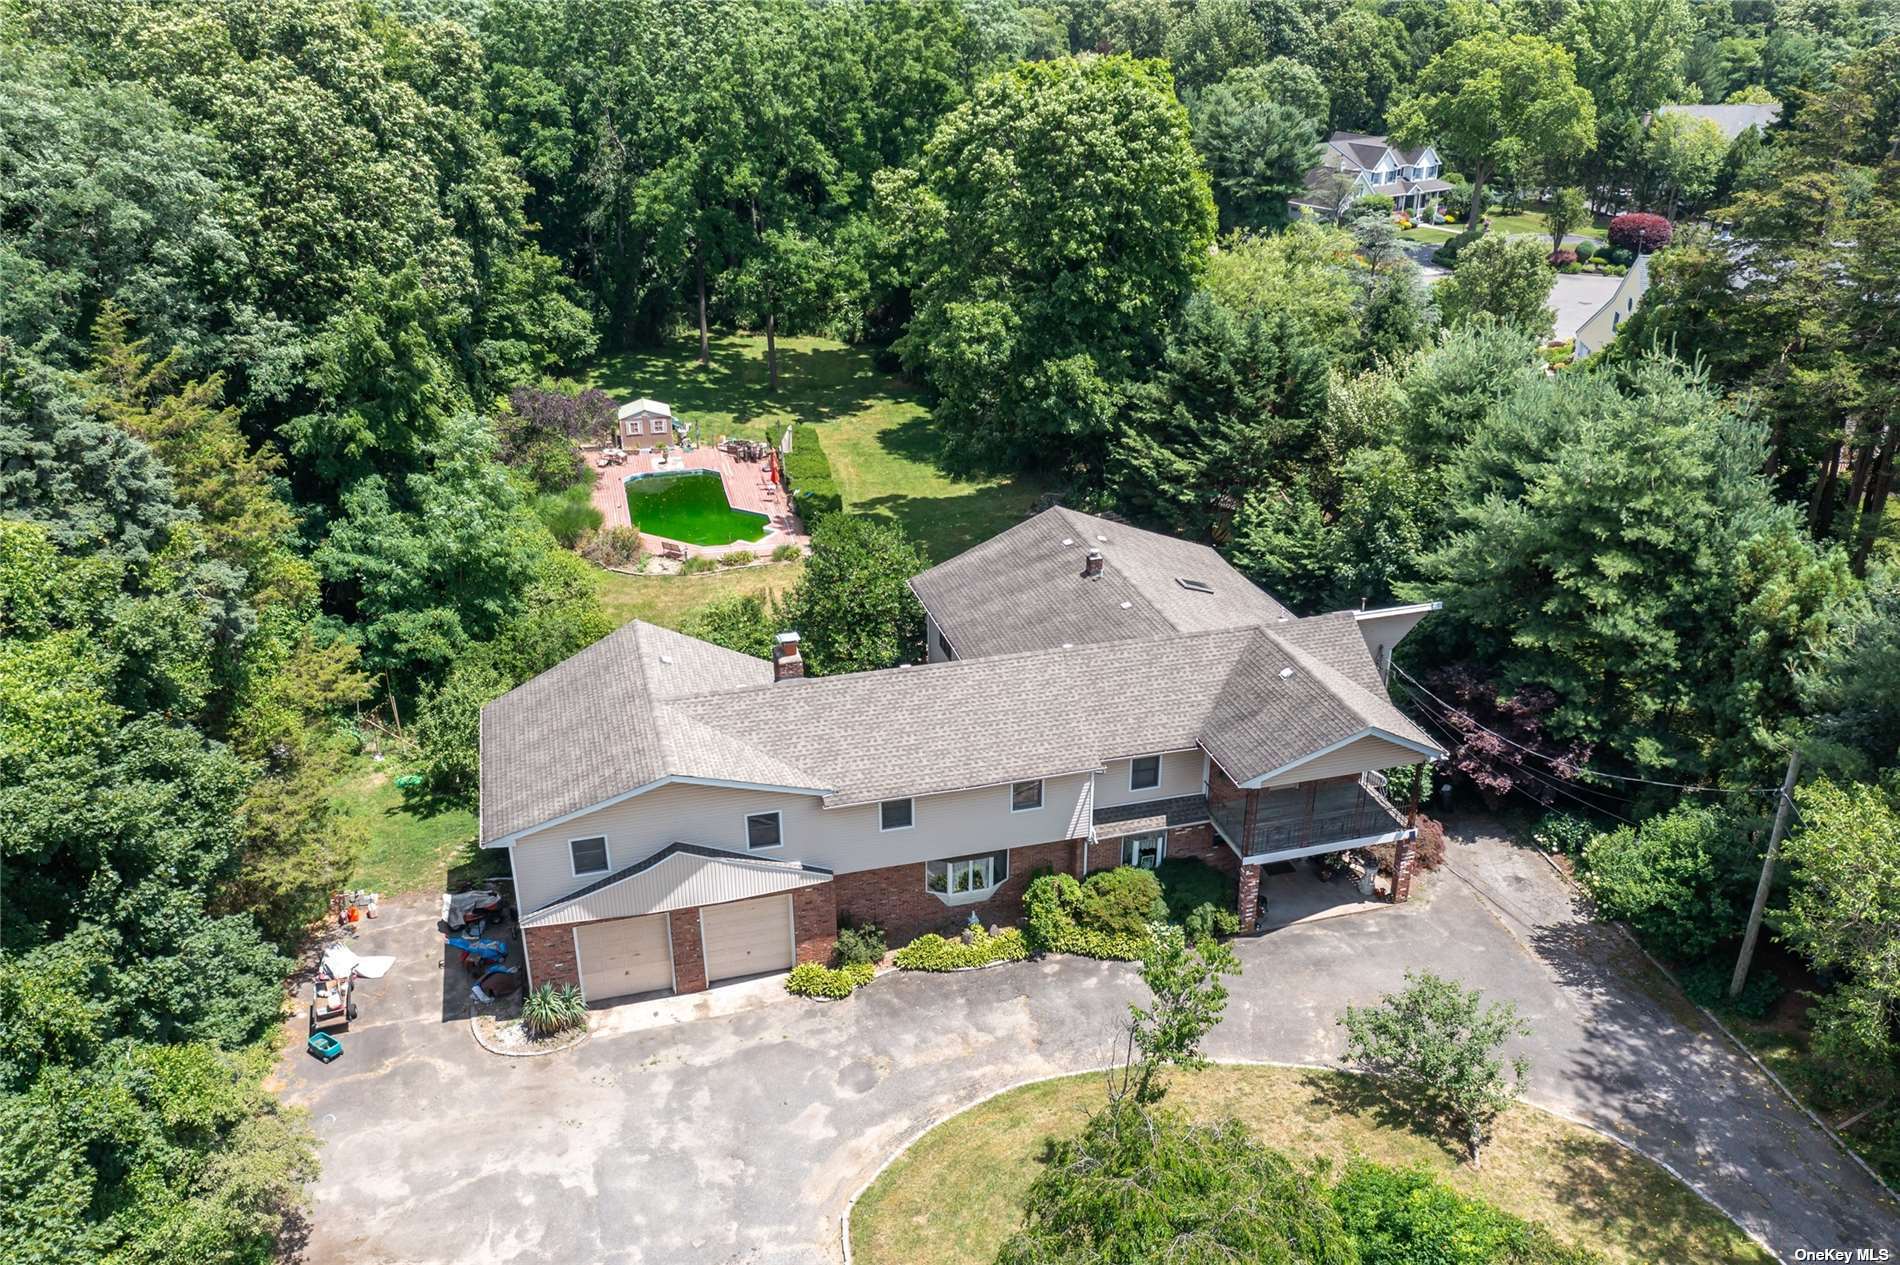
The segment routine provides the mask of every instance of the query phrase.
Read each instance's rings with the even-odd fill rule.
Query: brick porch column
[[[1409,888],[1416,865],[1417,849],[1415,837],[1400,841],[1395,845],[1394,866],[1391,899],[1394,904],[1405,902],[1409,897]]]
[[[1244,865],[1240,867],[1238,889],[1238,912],[1241,933],[1251,933],[1256,929],[1259,916],[1259,887],[1262,868],[1258,865]]]

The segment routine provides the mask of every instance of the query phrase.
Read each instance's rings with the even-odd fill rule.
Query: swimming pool
[[[624,482],[631,521],[645,534],[693,545],[713,546],[756,541],[766,536],[770,521],[765,514],[733,508],[727,501],[721,476],[716,470],[682,470],[629,475]]]

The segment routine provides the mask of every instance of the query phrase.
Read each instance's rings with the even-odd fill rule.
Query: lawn
[[[458,884],[480,877],[508,872],[505,854],[477,848],[478,824],[474,813],[463,809],[426,810],[408,806],[393,779],[403,771],[390,760],[379,762],[363,755],[354,761],[332,789],[332,798],[343,817],[362,823],[369,838],[352,885],[391,896],[406,892],[443,890],[452,873]]]
[[[634,619],[678,630],[695,611],[716,600],[739,595],[777,596],[785,592],[799,576],[803,564],[795,561],[688,575],[628,575],[615,572],[602,572],[601,603],[616,627]]]
[[[1454,228],[1421,225],[1417,225],[1411,229],[1399,231],[1400,240],[1438,244],[1449,241],[1458,231]]]
[[[583,379],[623,400],[643,395],[663,400],[708,443],[727,433],[778,439],[786,423],[799,420],[816,424],[849,510],[891,517],[923,545],[932,562],[943,560],[1019,521],[1044,488],[1023,478],[960,479],[946,474],[936,462],[937,440],[926,405],[917,389],[877,367],[869,350],[814,336],[778,339],[781,386],[776,394],[769,390],[763,336],[723,335],[712,339],[710,368],[698,366],[696,337],[654,349],[610,354],[597,359]]]
[[[1527,234],[1548,238],[1549,228],[1545,215],[1540,211],[1526,209],[1518,213],[1504,214],[1494,208],[1489,216],[1493,231],[1515,234]],[[1592,217],[1592,222],[1572,229],[1574,235],[1588,237],[1598,241],[1607,241],[1608,217],[1598,215]]]
[[[1297,1157],[1322,1157],[1337,1164],[1357,1152],[1385,1163],[1427,1166],[1457,1189],[1544,1225],[1568,1241],[1589,1246],[1614,1262],[1770,1262],[1773,1258],[1662,1169],[1594,1133],[1522,1105],[1503,1118],[1481,1168],[1473,1170],[1439,1142],[1388,1120],[1359,1077],[1283,1068],[1212,1066],[1200,1073],[1174,1076],[1167,1103],[1201,1119],[1236,1114],[1267,1144]],[[879,1176],[851,1213],[851,1247],[859,1265],[930,1265],[989,1260],[1020,1219],[1021,1195],[1035,1175],[1043,1138],[1077,1131],[1085,1114],[1103,1100],[1102,1076],[1088,1073],[1011,1090],[930,1130]]]

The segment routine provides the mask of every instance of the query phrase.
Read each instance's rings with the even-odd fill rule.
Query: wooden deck
[[[592,502],[603,514],[603,526],[632,526],[624,484],[630,475],[681,470],[712,470],[719,473],[728,503],[734,508],[767,515],[770,530],[761,540],[720,546],[685,545],[688,556],[714,557],[741,550],[764,556],[786,542],[808,547],[809,539],[793,511],[785,491],[770,481],[767,461],[745,462],[714,447],[699,446],[688,452],[673,446],[666,448],[664,465],[657,450],[630,451],[626,463],[598,468],[599,450],[588,449],[583,453],[595,477]],[[643,547],[657,558],[667,540],[642,532]]]

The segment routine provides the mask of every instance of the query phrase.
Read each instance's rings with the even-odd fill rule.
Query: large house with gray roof
[[[913,579],[928,618],[930,663],[833,677],[805,678],[795,633],[783,634],[769,663],[637,621],[489,704],[481,716],[481,842],[510,853],[530,982],[577,983],[590,1001],[669,990],[684,992],[829,957],[841,921],[878,923],[893,944],[968,921],[1013,922],[1032,876],[1196,856],[1236,877],[1242,926],[1253,926],[1261,867],[1326,852],[1412,840],[1404,813],[1384,797],[1378,771],[1442,754],[1389,700],[1383,676],[1391,649],[1431,607],[1413,606],[1297,618],[1207,548],[1056,507]]]
[[[1429,145],[1406,148],[1393,145],[1386,136],[1336,132],[1327,139],[1320,152],[1321,165],[1308,172],[1305,181],[1307,192],[1291,203],[1329,218],[1338,218],[1351,203],[1364,196],[1378,194],[1391,197],[1397,210],[1416,214],[1435,204],[1452,186],[1443,176],[1443,163],[1435,148]]]

